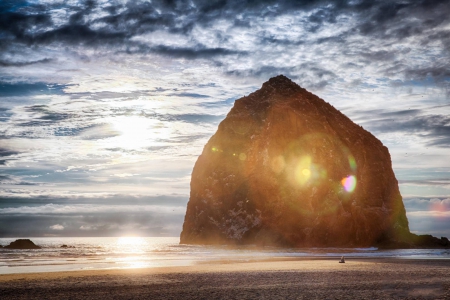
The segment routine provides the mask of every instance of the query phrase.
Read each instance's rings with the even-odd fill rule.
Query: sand
[[[276,259],[264,261],[239,262],[227,261],[213,262],[192,266],[143,269],[81,271],[30,274],[18,274],[0,275],[0,299],[450,299],[450,260],[374,259],[347,259],[345,264],[339,264],[337,259],[311,259]]]

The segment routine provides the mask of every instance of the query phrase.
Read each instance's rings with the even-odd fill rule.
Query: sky
[[[374,135],[389,149],[412,232],[450,237],[450,49],[450,4],[448,0],[404,0],[400,1],[342,0],[257,1],[231,0],[152,1],[4,0],[0,2],[0,237],[65,236],[179,236],[189,196],[190,175],[197,157],[237,99],[259,89],[269,78],[282,74],[331,104]]]

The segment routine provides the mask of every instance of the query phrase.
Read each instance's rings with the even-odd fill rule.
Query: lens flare
[[[357,166],[355,158],[350,154],[348,157],[349,164],[353,172],[354,171],[355,171]]]
[[[245,161],[247,159],[247,155],[245,153],[241,153],[239,154],[239,158],[241,161]]]
[[[346,177],[341,180],[341,183],[346,191],[349,192],[353,192],[356,186],[356,177],[352,175]]]
[[[301,159],[300,160],[296,168],[295,173],[295,177],[298,183],[302,185],[306,183],[310,178],[312,174],[311,173],[311,158],[310,156],[306,156]]]
[[[223,152],[223,150],[216,147],[213,147],[211,148],[212,152]]]

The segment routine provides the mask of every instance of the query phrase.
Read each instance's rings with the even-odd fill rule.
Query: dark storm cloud
[[[395,53],[382,50],[383,51],[379,51],[371,52],[372,51],[363,52],[361,55],[365,58],[369,59],[371,61],[382,61],[391,60],[395,58]]]
[[[120,236],[130,234],[134,234],[142,236],[158,236],[163,235],[176,236],[181,229],[181,226],[184,216],[179,214],[175,215],[157,213],[139,212],[132,213],[105,213],[76,215],[22,215],[18,214],[12,215],[5,215],[0,218],[0,236],[5,237],[18,237],[55,235],[76,236]],[[51,227],[58,224],[61,229],[56,230]]]
[[[195,124],[202,123],[218,124],[222,120],[225,118],[225,115],[221,115],[201,114],[163,114],[152,112],[141,111],[140,115],[149,118],[156,119],[162,121],[178,121]],[[191,97],[196,97],[194,93],[194,96],[188,96]],[[204,95],[200,95],[202,99]],[[178,97],[181,94],[177,94]],[[188,94],[191,95],[193,94]]]
[[[298,67],[287,67],[265,66],[261,66],[257,68],[246,69],[242,70],[236,70],[228,71],[227,74],[236,76],[241,77],[253,76],[256,77],[267,77],[267,74],[284,74],[288,77],[293,79],[294,81],[298,77],[294,75],[296,70],[298,70]]]
[[[4,157],[14,155],[19,154],[19,152],[3,148],[0,148],[0,157]]]
[[[0,67],[19,67],[31,65],[36,64],[52,62],[54,60],[47,58],[43,59],[42,59],[34,61],[26,61],[22,62],[18,61],[6,61],[0,60]]]
[[[132,41],[132,37],[160,29],[167,29],[171,32],[178,32],[185,33],[191,30],[194,23],[197,23],[200,19],[198,15],[180,25],[178,19],[190,14],[192,10],[185,7],[178,9],[173,6],[160,2],[154,5],[147,2],[141,3],[129,2],[121,13],[88,20],[92,13],[95,6],[90,2],[83,7],[67,7],[73,11],[66,24],[55,26],[51,15],[48,11],[52,9],[51,5],[46,8],[30,4],[25,10],[12,11],[5,6],[0,13],[0,32],[4,36],[2,48],[15,47],[20,44],[40,46],[55,43],[90,46],[96,47],[110,45],[116,46],[118,51],[124,51],[128,53],[154,53],[191,59],[198,58],[207,58],[220,55],[240,54],[244,52],[217,47],[207,47],[203,45],[188,47],[172,47],[165,45],[158,45],[150,46]],[[2,60],[4,65],[21,65],[14,62]],[[113,13],[117,10],[110,6],[107,10]],[[6,42],[10,43],[7,47]]]
[[[396,1],[343,1],[310,0],[290,1],[200,1],[188,2],[166,1],[114,3],[105,7],[98,7],[96,1],[81,1],[78,6],[63,6],[56,4],[43,5],[21,1],[21,5],[8,1],[0,5],[0,18],[1,48],[7,52],[23,46],[43,46],[51,44],[83,45],[89,47],[106,47],[116,51],[128,53],[154,53],[171,57],[191,59],[221,57],[232,55],[250,55],[250,51],[228,46],[196,44],[182,45],[151,44],[134,38],[159,30],[174,34],[184,35],[192,40],[194,27],[210,28],[212,24],[220,20],[232,21],[236,28],[251,28],[255,19],[306,12],[311,13],[304,22],[298,25],[313,33],[327,24],[336,24],[338,16],[352,16],[356,22],[354,26],[346,32],[334,36],[320,37],[311,43],[346,43],[348,37],[360,35],[374,39],[387,40],[402,40],[415,35],[423,46],[435,42],[450,46],[450,35],[448,30],[438,28],[431,34],[422,34],[426,31],[437,28],[448,21],[450,6],[446,0]],[[413,77],[430,76],[445,80],[450,68],[450,62],[445,62],[422,69],[413,69],[403,68],[399,71]],[[398,56],[391,50],[372,50],[368,48],[358,55],[367,61],[389,61],[394,63]],[[306,42],[302,40],[292,40],[263,32],[259,38],[262,45],[295,46]],[[242,72],[249,75],[284,73],[289,76],[289,70],[275,70],[275,65],[259,66],[259,70],[246,71]],[[47,62],[50,58],[27,62],[13,61],[4,57],[0,62],[3,66],[24,66],[31,63]],[[62,8],[70,16],[62,22],[56,20],[53,11]],[[226,45],[227,38],[226,33],[216,29],[210,31],[218,38],[221,44]],[[323,79],[316,83],[317,88],[325,87],[330,79]],[[241,75],[238,70],[230,70],[232,74]]]
[[[371,35],[387,38],[403,39],[412,35],[421,33],[426,29],[435,27],[448,20],[446,16],[448,15],[450,8],[447,1],[442,0],[401,1],[378,1],[364,0],[348,8],[360,14],[361,24],[358,29],[362,34]]]
[[[96,127],[100,127],[103,125],[93,124],[89,124],[89,118],[84,115],[76,113],[63,112],[55,110],[50,106],[46,105],[33,105],[31,106],[26,106],[21,109],[21,114],[28,116],[14,120],[13,126],[16,126],[16,130],[11,132],[6,129],[5,131],[0,130],[0,137],[7,138],[19,137],[36,138],[41,138],[48,135],[59,136],[83,136],[83,138],[87,138],[86,132],[89,131],[91,136],[93,136]],[[108,130],[107,129],[103,135],[107,134]],[[32,93],[35,90],[31,89]]]
[[[414,134],[423,138],[427,141],[426,145],[431,146],[446,147],[450,146],[450,117],[446,115],[435,114],[431,114],[424,110],[413,109],[411,110],[389,111],[385,110],[357,111],[350,112],[350,115],[360,124],[366,128],[371,132],[378,133],[401,132],[410,134]]]
[[[277,38],[276,36],[272,35],[268,37],[264,37],[260,39],[260,44],[264,45],[269,44],[279,45],[296,46],[300,45],[305,44],[305,42],[301,40],[293,40],[282,38],[284,39]]]
[[[245,51],[238,51],[219,47],[209,48],[203,45],[199,45],[190,47],[173,47],[162,45],[151,47],[143,46],[141,45],[135,48],[127,49],[125,52],[130,54],[135,53],[153,53],[165,55],[176,58],[196,59],[197,58],[211,58],[216,56],[237,55],[245,55],[249,54]]]
[[[0,107],[0,122],[5,122],[9,120],[9,118],[14,114],[9,110],[11,109],[5,108]]]
[[[450,70],[449,65],[450,67],[448,60],[446,63],[445,61],[441,63],[435,63],[434,65],[423,68],[414,69],[408,68],[405,69],[405,73],[407,77],[412,78],[424,79],[428,77],[431,77],[444,80],[445,79],[450,80]]]
[[[160,126],[167,126],[166,122],[181,122],[199,125],[217,125],[225,116],[205,113],[169,114],[163,114],[152,111],[145,111],[138,107],[100,107],[84,106],[82,99],[87,98],[91,99],[97,97],[104,99],[106,97],[115,101],[125,101],[140,96],[162,95],[166,90],[155,89],[150,91],[139,91],[131,93],[113,93],[109,92],[93,93],[91,98],[85,93],[79,97],[79,103],[83,108],[79,110],[60,110],[65,106],[57,105],[36,105],[24,106],[15,110],[16,115],[21,115],[11,120],[12,113],[7,109],[0,109],[0,117],[4,117],[4,122],[10,122],[4,128],[0,129],[0,138],[12,138],[17,137],[35,139],[52,136],[57,137],[74,137],[84,140],[98,140],[122,135],[115,127],[108,123],[98,123],[98,118],[110,117],[139,116],[161,121]],[[181,97],[205,99],[211,97],[205,94],[182,92],[176,91],[166,95],[173,97]],[[48,86],[41,84],[31,84],[29,85],[18,85],[16,89],[11,85],[11,92],[22,89],[22,93],[28,92],[22,88],[30,86],[31,93]],[[190,139],[183,133],[171,140],[164,140],[168,143],[179,143],[186,140],[197,140],[199,136],[194,136]],[[64,94],[72,98],[72,94]],[[2,165],[7,162],[3,158]],[[72,105],[75,102],[67,102]],[[9,129],[13,126],[14,130]]]
[[[1,148],[0,146],[0,166],[2,165],[6,165],[8,160],[13,160],[15,159],[10,157],[19,154],[19,152],[4,148]],[[1,175],[3,176],[0,176],[0,181],[2,181],[6,179],[9,179],[9,177],[5,175]],[[1,142],[1,138],[0,140]]]
[[[443,179],[427,180],[398,180],[399,184],[409,184],[413,185],[432,186],[450,186],[450,178],[441,178]]]
[[[239,77],[252,77],[267,78],[271,76],[271,74],[283,74],[295,81],[301,80],[302,86],[318,90],[324,88],[330,82],[337,77],[335,73],[323,67],[319,64],[314,62],[307,62],[309,63],[304,63],[294,66],[283,67],[268,65],[259,66],[254,68],[245,69],[228,71],[227,74]]]
[[[16,176],[4,175],[0,175],[0,184],[4,184],[20,186],[20,185],[25,186],[29,186],[40,185],[40,183],[33,182],[22,180],[20,177]],[[0,206],[1,208],[1,204]]]
[[[38,122],[42,122],[41,121],[46,123],[51,122],[58,122],[64,120],[69,119],[73,117],[73,115],[66,113],[60,113],[52,111],[51,110],[47,105],[32,105],[34,106],[29,106],[25,108],[25,111],[32,113],[38,113],[40,116],[36,118]],[[27,125],[22,124],[20,125],[28,126],[30,125]],[[37,124],[34,124],[30,126],[34,126]]]
[[[0,208],[17,207],[30,207],[40,206],[42,207],[48,204],[63,205],[80,205],[84,204],[103,205],[146,205],[175,206],[185,205],[187,202],[187,197],[179,195],[169,195],[147,196],[134,195],[116,194],[110,194],[112,195],[98,196],[94,195],[90,196],[64,195],[66,196],[38,195],[31,195],[27,196],[23,195],[19,197],[2,197],[0,200]],[[45,208],[40,212],[46,213]]]
[[[59,197],[47,196],[13,197],[1,197],[0,202],[0,236],[7,237],[36,236],[43,236],[49,234],[62,234],[68,236],[113,236],[133,233],[144,236],[165,234],[178,235],[184,216],[184,212],[187,201],[187,196],[174,196],[168,195],[154,196],[111,195],[102,197],[79,197],[75,196]],[[54,224],[59,224],[58,230],[52,229]]]

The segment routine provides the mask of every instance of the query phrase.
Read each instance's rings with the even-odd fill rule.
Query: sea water
[[[69,237],[53,237],[51,238],[30,238],[35,244],[43,248],[34,250],[20,250],[0,248],[0,274],[86,270],[163,267],[174,266],[184,266],[215,261],[244,261],[289,257],[339,257],[343,255],[348,258],[353,257],[368,258],[373,257],[421,259],[450,259],[450,249],[421,249],[379,250],[375,248],[314,248],[302,249],[258,248],[250,246],[238,248],[219,246],[179,245],[179,237]],[[0,238],[0,245],[6,246],[17,238]],[[60,247],[64,245],[68,247]]]

